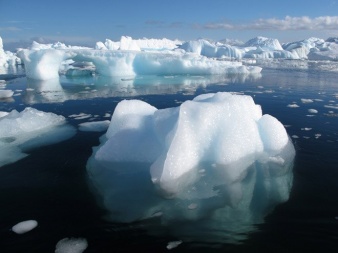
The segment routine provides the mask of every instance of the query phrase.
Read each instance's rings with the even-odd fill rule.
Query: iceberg
[[[9,113],[0,113],[1,117],[0,118],[0,167],[17,161],[27,156],[26,152],[34,148],[63,141],[71,137],[75,134],[76,130],[72,127],[66,124],[66,119],[62,116],[37,110],[28,106],[21,112],[14,110]]]
[[[214,94],[203,94],[183,103],[179,107],[160,109],[140,100],[123,100],[116,106],[108,130],[101,138],[101,146],[93,148],[93,153],[87,164],[88,175],[102,205],[111,212],[110,220],[121,222],[129,222],[146,219],[160,219],[163,224],[176,228],[177,232],[183,231],[179,221],[189,222],[198,220],[204,231],[220,231],[218,226],[223,226],[225,222],[231,222],[233,231],[242,231],[242,224],[251,224],[262,221],[267,212],[274,206],[288,199],[292,183],[292,170],[295,150],[283,125],[271,115],[262,115],[261,107],[255,104],[252,97],[221,92]]]
[[[4,51],[3,46],[3,42],[1,36],[0,38],[0,67],[5,67],[14,66],[21,63],[20,57],[19,59],[14,53],[13,53],[9,51]]]
[[[22,49],[17,53],[24,64],[26,69],[26,74],[28,78],[39,80],[46,80],[58,78],[62,69],[68,69],[62,65],[67,61],[73,62],[90,62],[94,64],[96,72],[100,75],[113,77],[116,76],[122,76],[127,77],[141,75],[217,75],[240,73],[260,73],[261,68],[256,66],[245,66],[240,62],[234,62],[214,59],[206,56],[196,54],[182,50],[170,49],[163,49],[168,41],[157,41],[137,42],[128,37],[122,37],[118,44],[108,41],[104,44],[101,42],[96,45],[96,49],[83,48],[67,46],[61,43],[43,45],[35,42],[30,49]],[[219,51],[218,56],[222,56],[230,52],[235,51],[231,54],[239,54],[236,50],[223,46]],[[78,75],[88,74],[89,72],[74,71],[70,70],[67,75]],[[147,50],[141,50],[140,46],[147,47]],[[162,49],[158,49],[161,44],[164,44]],[[151,49],[151,44],[156,49]]]

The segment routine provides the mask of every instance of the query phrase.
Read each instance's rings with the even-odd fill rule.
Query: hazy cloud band
[[[224,22],[214,23],[210,23],[203,25],[203,29],[212,29],[235,30],[338,30],[338,16],[324,16],[313,18],[305,16],[301,17],[293,17],[287,16],[283,19],[278,19],[274,18],[268,19],[259,19],[247,24],[235,24]]]

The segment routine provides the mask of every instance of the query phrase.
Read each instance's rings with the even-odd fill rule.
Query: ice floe
[[[15,162],[27,156],[27,152],[33,148],[60,142],[69,138],[75,134],[75,129],[68,125],[64,117],[56,114],[40,111],[30,107],[27,107],[21,112],[14,110],[8,113],[6,112],[2,112],[2,117],[0,117],[0,166]]]

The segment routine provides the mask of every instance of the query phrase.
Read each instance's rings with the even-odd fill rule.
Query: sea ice
[[[87,248],[88,247],[88,243],[86,239],[84,238],[65,238],[61,240],[56,244],[56,246],[55,253],[80,253],[84,252]]]
[[[79,129],[80,131],[95,132],[102,132],[107,130],[109,126],[110,122],[109,120],[107,120],[103,121],[87,122],[79,124]]]
[[[308,109],[308,112],[311,113],[315,114],[318,113],[318,110],[314,109]]]
[[[12,227],[12,231],[18,234],[22,234],[28,232],[32,230],[36,227],[37,227],[38,223],[36,220],[26,220],[28,221],[24,221],[17,224]]]
[[[28,78],[39,80],[46,80],[60,77],[58,73],[64,71],[68,68],[67,75],[79,75],[90,74],[90,71],[75,70],[62,66],[66,61],[77,62],[90,62],[94,64],[97,73],[104,76],[123,76],[127,77],[139,75],[173,75],[177,74],[184,75],[188,74],[193,75],[197,74],[201,75],[245,73],[260,73],[262,68],[255,66],[245,66],[240,62],[222,61],[200,55],[189,53],[183,50],[154,50],[142,51],[134,40],[129,37],[122,37],[118,47],[109,42],[108,44],[113,46],[106,46],[102,43],[97,43],[97,49],[80,48],[68,47],[61,43],[60,45],[42,45],[37,43],[32,45],[31,49],[22,49],[17,53],[25,65],[26,73]],[[113,48],[109,50],[105,50],[105,48]]]
[[[69,138],[75,134],[75,129],[67,124],[65,118],[62,116],[37,110],[28,106],[21,112],[14,110],[7,114],[6,116],[4,112],[0,118],[0,167],[6,164],[12,163],[23,158],[28,155],[25,152],[33,148],[60,142]]]
[[[4,98],[8,98],[13,96],[14,92],[11,90],[0,90],[0,99]]]
[[[229,221],[234,225],[226,229],[240,232],[244,225],[261,221],[266,213],[275,205],[288,199],[292,183],[292,168],[295,151],[291,141],[283,125],[275,118],[269,115],[262,115],[261,107],[255,104],[252,97],[221,92],[214,94],[205,94],[198,96],[191,101],[185,101],[179,107],[158,109],[145,102],[138,100],[123,100],[116,107],[106,134],[101,137],[101,146],[93,148],[93,154],[87,164],[88,174],[91,182],[96,189],[103,204],[111,213],[110,218],[115,221],[126,222],[152,218],[159,219],[178,233],[182,227],[178,225],[179,221],[193,221],[202,227],[197,231],[222,231],[217,227]]]

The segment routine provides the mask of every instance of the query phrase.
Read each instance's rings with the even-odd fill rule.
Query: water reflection
[[[230,83],[243,83],[246,81],[261,79],[261,73],[258,74],[245,74],[223,75],[197,76],[178,75],[168,76],[152,76],[120,77],[108,77],[100,76],[86,77],[68,78],[62,75],[60,78],[43,81],[30,79],[27,79],[27,91],[23,96],[23,100],[26,104],[43,103],[57,103],[69,100],[115,97],[124,97],[159,94],[173,94],[179,92],[187,94],[194,92],[199,88],[204,88],[210,85],[224,85]]]

